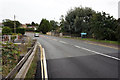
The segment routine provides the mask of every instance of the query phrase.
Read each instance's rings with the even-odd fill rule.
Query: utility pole
[[[16,27],[15,18],[15,14],[14,16],[14,33],[16,33]]]
[[[120,0],[118,3],[118,20],[120,17]]]

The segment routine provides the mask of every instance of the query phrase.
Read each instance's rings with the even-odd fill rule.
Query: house
[[[2,33],[2,28],[0,28],[0,33]]]
[[[0,21],[0,27],[3,26],[4,26]]]
[[[23,24],[19,27],[23,28],[27,28],[27,25],[25,24]]]

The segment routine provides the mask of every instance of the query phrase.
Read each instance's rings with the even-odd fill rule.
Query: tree
[[[48,20],[44,19],[42,19],[40,24],[38,28],[38,31],[40,31],[44,34],[47,34],[45,33],[51,31],[51,25]]]
[[[17,28],[16,32],[17,30],[17,33],[21,33],[23,36],[25,33],[25,28]]]
[[[60,20],[60,25],[61,31],[59,32],[65,32],[64,29],[64,21],[65,23],[64,17],[65,16],[61,15]]]
[[[99,13],[94,14],[92,19],[91,20],[91,28],[92,26],[91,30],[94,35],[96,39],[105,40],[105,39],[108,40],[116,40],[116,36],[115,36],[117,25],[117,21],[112,17],[114,16],[109,16],[111,15],[107,14],[104,12],[100,13],[102,12],[97,12]]]
[[[30,24],[33,26],[35,26],[35,23],[33,22]]]
[[[58,22],[54,21],[55,20],[50,20],[51,28],[52,30],[56,30],[58,27]]]
[[[19,21],[15,21],[13,21],[8,19],[4,19],[6,20],[2,20],[4,21],[2,22],[4,26],[5,26],[9,27],[13,29],[14,27],[14,22],[15,22],[16,26],[16,28],[22,25],[21,24]]]
[[[90,25],[89,27],[90,21],[90,20],[92,17],[92,15],[96,12],[90,8],[86,7],[85,8],[81,7],[77,7],[77,8],[72,9],[69,11],[68,12],[66,16],[65,15],[64,28],[63,26],[64,30],[65,31],[66,31],[72,34],[76,34],[80,35],[81,32],[91,33],[89,32],[90,30]],[[90,33],[89,35],[91,35]]]
[[[28,31],[33,32],[34,30],[34,28],[26,28],[25,31]]]
[[[32,21],[31,24],[29,23],[25,25],[29,26],[39,26],[38,23],[33,22]]]
[[[118,40],[120,44],[120,17],[118,20],[118,25],[116,29],[116,34],[117,42]]]
[[[12,32],[11,28],[7,27],[4,27],[2,30],[2,34],[5,35],[10,35]]]
[[[26,24],[28,28],[28,26],[31,26],[31,24]]]

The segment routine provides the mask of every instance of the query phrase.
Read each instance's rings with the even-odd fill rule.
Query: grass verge
[[[120,45],[120,42],[116,41],[103,40],[98,40],[91,38],[87,38],[75,37],[64,36],[63,38],[78,39],[79,40],[90,41],[97,42],[106,43],[113,44]]]
[[[32,79],[34,79],[36,71],[37,65],[37,59],[38,47],[37,50],[36,50],[34,58],[32,62],[28,71],[26,75],[25,80]]]

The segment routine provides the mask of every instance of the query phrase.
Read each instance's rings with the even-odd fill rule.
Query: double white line
[[[45,49],[43,48],[42,47],[40,43],[38,43],[41,51],[40,62],[41,60],[41,70],[42,80],[45,80],[43,79],[48,80],[47,67],[46,59],[45,54]]]

